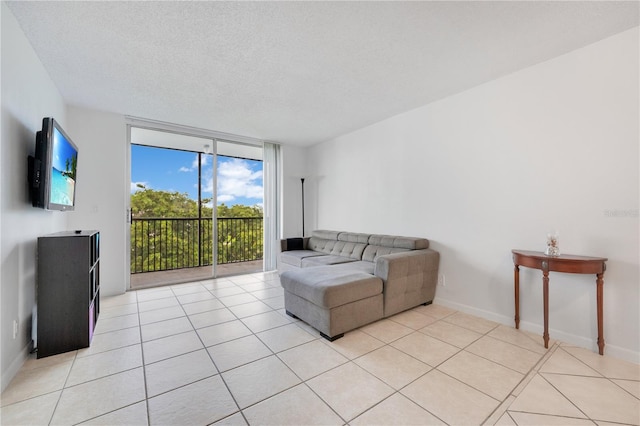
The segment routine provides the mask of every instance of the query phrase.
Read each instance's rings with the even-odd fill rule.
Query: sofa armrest
[[[386,317],[413,307],[432,301],[435,296],[438,275],[439,261],[439,253],[431,249],[422,249],[379,256],[376,260],[374,274],[383,280],[385,301],[384,306]]]
[[[310,237],[305,237],[303,238],[302,239],[302,248],[297,247],[296,248],[294,244],[291,244],[293,239],[294,238],[285,239],[281,239],[280,242],[281,252],[289,251],[291,250],[300,249],[307,250],[308,248],[308,244]]]

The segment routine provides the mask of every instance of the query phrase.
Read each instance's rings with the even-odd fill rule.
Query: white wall
[[[302,193],[301,178],[305,178],[305,200],[308,200],[308,188],[310,184],[306,160],[306,149],[292,146],[282,146],[283,169],[282,172],[282,233],[284,238],[297,237],[302,236]],[[305,206],[305,233],[308,235],[311,230],[309,227],[309,220],[308,203]]]
[[[126,201],[129,196],[129,185],[125,182],[128,175],[126,127],[123,115],[97,111],[76,107],[68,107],[68,133],[84,143],[79,147],[78,166],[77,204],[75,211],[70,216],[69,229],[97,229],[101,232],[100,277],[101,297],[123,293],[126,289],[126,281],[129,271],[126,265],[128,260],[126,249]]]
[[[436,299],[443,304],[507,324],[513,325],[513,267],[510,250],[514,248],[544,250],[547,231],[559,230],[561,252],[608,257],[604,297],[606,353],[640,362],[639,224],[638,215],[639,188],[638,27],[581,49],[311,148],[308,154],[310,173],[309,210],[314,213],[310,228],[422,236],[431,239],[433,248],[441,252],[441,269],[447,285],[438,287]],[[550,337],[596,350],[595,277],[552,273],[550,289]],[[521,268],[521,327],[542,334],[541,272]]]
[[[28,193],[27,176],[27,156],[35,152],[35,132],[42,128],[42,117],[53,116],[67,130],[67,119],[64,101],[6,5],[1,3],[1,103],[2,107],[1,120],[0,165],[1,172],[0,211],[0,259],[1,360],[2,390],[6,386],[22,364],[30,349],[31,335],[31,317],[36,298],[35,275],[36,240],[38,236],[67,229],[67,223],[70,213],[44,211],[31,206]],[[18,321],[18,338],[13,339],[13,320]],[[82,141],[76,140],[72,132],[68,132],[79,146],[84,145]]]

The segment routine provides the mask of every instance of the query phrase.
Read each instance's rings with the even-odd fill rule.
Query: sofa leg
[[[433,301],[429,301],[424,303],[421,305],[426,306],[432,304]]]
[[[332,342],[344,336],[344,333],[339,334],[332,337],[328,336],[325,334],[321,332],[320,333],[321,337],[325,338],[326,339],[331,342]]]
[[[300,319],[297,316],[287,310],[285,311],[287,315],[295,319]]]

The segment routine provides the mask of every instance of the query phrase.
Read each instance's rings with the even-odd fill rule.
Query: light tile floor
[[[360,328],[331,343],[323,339],[311,327],[284,314],[283,291],[276,273],[262,273],[130,292],[102,300],[102,309],[92,347],[43,359],[27,361],[1,396],[0,421],[3,425],[87,424],[120,425],[293,424],[362,425],[367,424],[534,425],[603,425],[640,423],[640,366],[553,341],[549,350],[545,350],[540,337],[437,305],[422,306]]]

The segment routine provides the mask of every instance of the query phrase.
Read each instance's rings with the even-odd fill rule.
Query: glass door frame
[[[218,167],[217,162],[218,158],[217,153],[217,140],[213,138],[212,143],[212,180],[212,263],[212,277],[217,279],[218,249],[218,226],[217,222],[218,218],[217,205],[217,181]],[[199,187],[200,192],[202,185],[200,181]],[[201,162],[198,167],[201,168]]]
[[[206,130],[157,121],[128,116],[125,116],[126,132],[127,136],[126,165],[127,180],[125,180],[126,188],[125,206],[126,210],[126,235],[125,239],[126,247],[124,255],[127,267],[125,277],[126,289],[131,291],[131,276],[130,272],[131,252],[131,202],[130,198],[131,168],[131,128],[138,128],[152,131],[156,131],[206,139],[211,142],[211,152],[200,151],[207,155],[212,155],[213,173],[212,201],[213,205],[212,212],[212,239],[212,278],[217,278],[218,248],[217,205],[217,169],[218,165],[217,144],[218,140],[247,145],[263,147],[263,141],[253,138]]]

